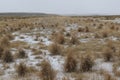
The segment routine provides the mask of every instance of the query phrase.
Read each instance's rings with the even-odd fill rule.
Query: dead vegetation
[[[50,45],[48,50],[53,54],[51,55],[61,55],[62,53],[61,54],[62,51],[61,46],[59,44],[55,43],[54,43]]]
[[[91,71],[94,64],[94,60],[93,59],[90,55],[91,54],[85,54],[84,56],[83,54],[80,60],[80,71],[82,72],[86,72]]]
[[[26,65],[26,63],[25,65],[22,61],[21,64],[20,62],[18,66],[17,64],[16,71],[19,77],[25,77],[27,75],[28,71],[28,67]]]
[[[2,57],[3,62],[8,63],[13,62],[14,59],[12,53],[8,50],[4,50]]]
[[[74,17],[53,16],[49,16],[45,17],[13,17],[8,17],[0,18],[0,59],[6,66],[6,68],[0,67],[4,69],[4,73],[6,71],[11,68],[12,63],[10,62],[15,62],[15,64],[20,61],[24,61],[24,63],[20,63],[16,68],[16,73],[18,74],[19,78],[24,77],[29,74],[34,73],[30,76],[36,76],[37,74],[39,75],[39,79],[46,80],[56,80],[57,73],[60,73],[66,76],[61,79],[66,80],[70,80],[69,76],[70,77],[75,77],[75,80],[85,80],[92,79],[90,74],[94,73],[95,74],[100,71],[99,67],[97,67],[98,69],[93,70],[93,68],[97,66],[101,62],[96,62],[96,65],[94,61],[101,60],[102,63],[109,64],[109,63],[113,64],[113,67],[112,72],[107,71],[109,72],[107,73],[112,73],[114,75],[108,74],[101,74],[102,78],[101,79],[95,78],[97,77],[95,76],[91,76],[95,77],[94,80],[117,80],[117,77],[120,77],[119,64],[120,48],[119,43],[120,45],[120,33],[119,28],[120,24],[116,22],[117,23],[112,23],[113,18],[110,22],[106,20],[111,19],[111,17]],[[56,59],[57,63],[56,64],[63,66],[64,70],[62,71],[55,71],[52,67]],[[43,61],[42,63],[40,62],[44,59],[49,59],[49,57],[53,59],[52,64],[48,61]],[[33,67],[27,67],[28,63],[27,62],[29,62],[29,64]],[[60,64],[62,59],[64,64],[62,65]],[[57,62],[57,57],[61,57],[60,58]],[[15,73],[11,71],[10,74],[15,74]],[[72,75],[75,74],[75,76]],[[14,36],[13,34],[14,31]],[[16,32],[21,32],[19,33]],[[23,48],[21,49],[18,48]]]
[[[27,56],[26,52],[22,49],[19,49],[16,55],[18,58],[26,58]]]
[[[74,57],[73,53],[69,53],[67,56],[67,59],[65,61],[65,66],[64,64],[65,72],[75,72],[77,69],[77,61]]]
[[[41,64],[41,69],[40,76],[42,79],[43,80],[55,80],[56,75],[54,74],[56,74],[54,70],[52,68],[50,63],[46,61],[43,61]]]

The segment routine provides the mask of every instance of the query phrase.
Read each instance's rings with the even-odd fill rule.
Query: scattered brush
[[[22,62],[17,66],[16,71],[18,75],[18,76],[23,77],[27,75],[28,71],[28,70],[27,66],[23,63]]]
[[[83,72],[91,71],[94,64],[94,60],[93,59],[90,55],[91,54],[85,54],[87,55],[83,55],[80,60],[80,71]]]
[[[72,54],[68,54],[67,57],[66,62],[65,60],[65,64],[64,68],[65,66],[65,71],[68,72],[75,72],[77,67],[77,62],[75,58],[74,58]]]
[[[44,60],[41,64],[41,69],[40,76],[42,79],[43,80],[55,80],[55,76],[56,76],[55,72],[52,68],[49,62],[45,61]]]
[[[13,62],[13,57],[12,53],[8,50],[4,50],[2,57],[3,62],[4,62],[8,63]]]
[[[61,48],[59,44],[55,43],[54,43],[49,46],[49,50],[52,54],[53,55],[60,55],[61,53]]]

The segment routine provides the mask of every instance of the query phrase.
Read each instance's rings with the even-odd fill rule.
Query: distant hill
[[[0,13],[0,16],[26,16],[24,17],[29,16],[58,16],[56,14],[52,14],[40,13]]]

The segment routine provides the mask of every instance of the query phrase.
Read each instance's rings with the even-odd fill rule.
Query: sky
[[[120,14],[120,0],[0,0],[0,12],[35,12],[46,13],[63,14],[118,14],[116,15]]]

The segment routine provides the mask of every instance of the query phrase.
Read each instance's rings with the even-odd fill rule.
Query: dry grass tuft
[[[27,75],[28,71],[28,70],[27,66],[23,63],[22,62],[17,66],[16,71],[19,77],[25,77]]]
[[[80,71],[83,72],[91,71],[94,64],[94,60],[93,59],[90,55],[91,54],[85,54],[87,55],[83,55],[80,60]]]
[[[84,28],[79,27],[78,30],[78,32],[84,32]]]
[[[62,51],[61,50],[61,46],[59,44],[55,43],[54,43],[50,45],[48,49],[52,54],[53,55],[60,55]]]
[[[3,62],[4,62],[8,63],[13,62],[13,56],[11,52],[7,49],[5,50],[4,51],[2,57]]]
[[[73,53],[72,54],[68,54],[67,57],[67,58],[65,62],[65,66],[64,67],[66,72],[75,72],[77,67],[77,62],[75,58],[73,57]]]
[[[55,80],[55,76],[56,76],[55,72],[52,68],[50,63],[46,61],[43,61],[41,64],[41,69],[42,67],[40,74],[40,78],[41,76],[42,80]]]
[[[20,58],[26,58],[27,57],[26,53],[23,49],[19,49],[18,54],[17,52],[17,57]]]
[[[64,35],[60,33],[57,33],[56,37],[55,35],[55,42],[60,44],[64,44],[65,40]]]
[[[110,48],[106,47],[104,50],[103,55],[105,61],[111,61],[113,58],[113,52]]]

